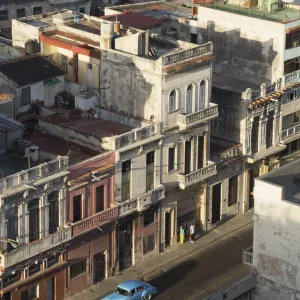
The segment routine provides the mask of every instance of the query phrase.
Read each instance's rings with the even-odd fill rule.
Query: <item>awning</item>
[[[286,30],[287,35],[288,34],[298,31],[300,31],[300,26],[298,25],[299,26],[295,26],[290,28]]]
[[[51,85],[49,86],[54,85],[62,82],[57,78],[52,78],[54,79],[51,79],[44,81],[45,86],[46,85]]]

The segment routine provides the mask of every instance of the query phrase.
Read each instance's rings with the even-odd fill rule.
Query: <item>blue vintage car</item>
[[[150,300],[157,293],[157,289],[150,285],[150,284],[140,281],[134,280],[130,280],[122,283],[117,286],[116,290],[112,293],[101,299],[104,300]]]

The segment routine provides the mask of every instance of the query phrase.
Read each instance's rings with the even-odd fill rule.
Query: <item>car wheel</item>
[[[143,295],[142,300],[151,300],[152,296],[150,293],[149,295],[144,296]]]

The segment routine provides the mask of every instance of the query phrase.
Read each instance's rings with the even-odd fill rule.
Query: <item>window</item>
[[[185,174],[189,174],[191,171],[191,141],[185,141]]]
[[[272,113],[269,113],[269,117],[267,121],[266,128],[266,148],[273,146],[273,141],[274,123],[274,112],[270,112]]]
[[[151,235],[144,237],[143,238],[143,254],[145,254],[155,249],[155,233],[152,233]]]
[[[237,199],[238,183],[238,176],[234,176],[229,179],[229,189],[228,202],[228,206],[230,206],[236,203],[237,203]]]
[[[62,68],[67,75],[68,73],[68,57],[62,54],[61,55],[61,64]]]
[[[199,110],[203,109],[205,108],[206,94],[206,81],[204,80],[202,80],[200,84],[199,97]]]
[[[81,194],[74,197],[73,198],[73,222],[76,222],[81,220],[82,218],[82,196]]]
[[[7,223],[6,222],[7,230],[7,238],[14,240],[16,240],[18,235],[18,207],[16,206],[11,208],[6,211],[6,215]]]
[[[31,91],[30,87],[26,87],[28,88],[23,88],[22,91],[21,100],[21,104],[22,106],[29,105],[31,102]]]
[[[203,136],[199,136],[198,139],[198,150],[197,165],[197,169],[199,169],[203,168],[203,164],[204,158],[203,160],[204,154],[204,138]]]
[[[28,269],[29,275],[30,276],[40,271],[40,266],[37,260],[37,263],[34,263],[30,265]]]
[[[104,185],[103,185],[96,187],[96,213],[100,212],[104,210]]]
[[[17,9],[16,12],[17,19],[22,18],[26,16],[25,12],[25,8],[20,8],[22,9]]]
[[[139,292],[143,290],[144,290],[144,286],[140,286],[138,287],[137,288],[137,292]]]
[[[148,226],[149,225],[154,223],[155,219],[155,210],[151,208],[147,210],[144,213],[144,227]]]
[[[70,279],[73,279],[82,274],[86,272],[87,262],[87,260],[85,259],[82,260],[76,263],[71,266],[70,267]]]
[[[130,295],[134,295],[135,293],[135,289],[133,289],[130,291]]]
[[[0,10],[0,21],[7,21],[9,19],[8,14],[8,10]]]
[[[259,117],[255,117],[252,125],[251,140],[251,150],[253,154],[258,152],[258,141],[259,123]]]
[[[35,299],[39,297],[39,285],[34,285],[36,286],[33,286],[26,290],[21,293],[21,300],[31,300]]]
[[[127,160],[122,163],[122,201],[128,200],[130,197],[130,193],[131,175],[131,160]]]
[[[175,147],[169,147],[168,150],[168,172],[172,172],[171,171],[175,170],[175,149],[176,151]]]
[[[16,270],[13,274],[12,271],[8,276],[6,273],[4,277],[3,275],[3,287],[6,287],[19,280],[20,278],[20,273],[17,271]]]
[[[263,123],[261,129],[261,143],[265,143],[266,135],[266,123]]]
[[[297,111],[293,113],[293,123],[298,123],[299,121],[300,111]]]
[[[42,14],[42,7],[33,7],[33,14],[35,15]]]
[[[49,210],[49,234],[51,234],[57,231],[59,226],[59,217],[58,198],[58,191],[53,191],[55,192],[51,192],[48,196]]]
[[[28,203],[29,219],[29,242],[32,242],[38,239],[39,239],[39,231],[40,229],[39,224],[40,220],[39,215],[39,199],[37,198],[32,200]]]
[[[87,65],[87,69],[92,70],[93,69],[93,65],[89,63]]]
[[[175,110],[176,110],[176,91],[174,90],[172,90],[169,97],[169,112],[171,112]]]
[[[191,33],[190,35],[190,39],[191,43],[197,44],[197,34],[195,34]]]
[[[85,7],[80,7],[79,11],[80,13],[85,14]]]
[[[150,151],[152,152],[148,152],[146,156],[146,192],[147,192],[154,189],[154,163],[155,151]]]
[[[190,84],[187,89],[186,94],[186,114],[188,114],[192,113],[192,109],[193,95],[193,86],[194,85]]]
[[[52,255],[49,257],[47,262],[48,264],[47,263],[48,268],[56,264],[57,262],[58,264],[59,257],[56,253],[55,255]]]

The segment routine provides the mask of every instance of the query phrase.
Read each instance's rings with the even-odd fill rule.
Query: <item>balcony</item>
[[[179,114],[179,116],[178,125],[180,130],[185,130],[190,128],[198,124],[209,121],[218,117],[218,105],[213,103],[210,103],[208,108],[203,109],[194,113],[188,114],[189,115],[183,114]]]
[[[296,125],[287,129],[282,130],[282,138],[283,140],[293,136],[295,136],[295,135],[300,133],[300,124],[299,124],[297,125]]]
[[[232,145],[228,147],[228,146],[217,153],[210,160],[219,165],[235,160],[237,158],[242,156],[243,152],[243,148],[242,144],[238,144],[233,146]],[[217,138],[211,145],[211,155],[214,150],[218,150],[223,147],[222,142],[223,141],[219,141],[219,144],[215,144],[217,140]],[[212,137],[211,142],[213,139]]]
[[[113,221],[117,219],[118,217],[118,207],[114,207],[114,208],[107,209],[92,216],[80,221],[75,223],[72,228],[73,230],[73,236],[77,236],[97,227]]]
[[[253,248],[252,246],[243,251],[242,258],[243,256],[243,264],[250,267],[253,267]]]
[[[205,180],[206,179],[217,174],[217,166],[215,163],[193,172],[186,175],[182,174],[177,174],[177,180],[179,183],[179,188],[184,189],[191,185],[198,183]]]
[[[282,81],[283,86],[287,86],[296,84],[300,82],[300,70],[297,70],[297,71],[287,74],[283,76]]]
[[[8,253],[4,254],[0,254],[0,267],[7,268],[24,260],[26,260],[40,254],[41,253],[55,247],[60,245],[72,239],[72,232],[71,227],[68,227],[56,232],[41,239],[37,240],[33,242],[19,247]]]
[[[150,206],[159,202],[163,199],[165,198],[164,187],[162,186],[160,187],[142,195],[139,197],[135,198],[119,203],[119,216],[122,217],[133,213],[138,211],[139,212],[143,211],[150,207]]]

